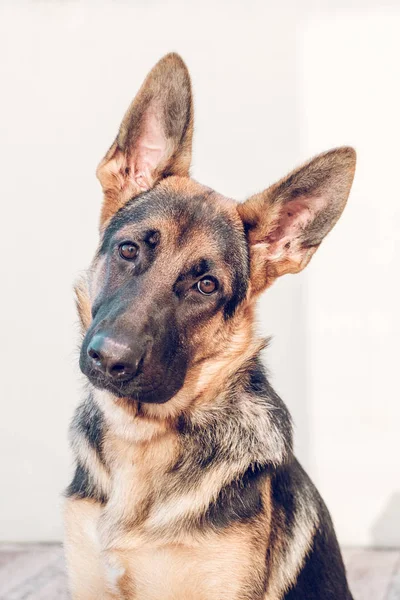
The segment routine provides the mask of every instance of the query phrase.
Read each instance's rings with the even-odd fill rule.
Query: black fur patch
[[[107,502],[107,499],[94,482],[87,469],[78,463],[76,467],[74,476],[72,481],[65,493],[66,497],[74,497],[82,499],[86,499],[87,498],[95,500],[103,504]]]
[[[343,562],[337,541],[334,534],[333,529],[325,524],[324,528],[318,529],[314,538],[312,548],[300,573],[295,584],[289,592],[285,595],[283,600],[353,600],[352,596],[347,584]]]
[[[243,276],[243,273],[236,272],[233,279],[232,288],[232,295],[226,303],[224,309],[224,316],[226,320],[232,317],[235,313],[236,309],[239,305],[245,298],[247,293],[248,285],[248,278]]]
[[[299,483],[295,468],[290,468],[286,465],[276,468],[272,480],[271,498],[273,507],[273,518],[278,521],[276,529],[284,530],[286,536],[290,537],[292,532],[295,521],[297,507],[295,491],[298,487]]]
[[[120,228],[128,223],[133,221],[136,223],[143,221],[149,216],[147,205],[139,202],[140,199],[152,193],[151,190],[142,193],[130,201],[118,210],[112,218],[104,233],[99,251],[100,255],[105,253],[109,249],[109,245],[114,235],[118,232]],[[134,215],[129,209],[134,203],[136,203]]]
[[[257,397],[265,398],[274,407],[272,414],[276,427],[282,432],[288,447],[292,451],[293,443],[293,434],[291,417],[287,407],[272,387],[268,380],[266,370],[261,360],[260,356],[257,356],[249,367],[247,373],[247,379],[245,382],[245,390],[249,393]]]
[[[265,369],[261,362],[257,357],[251,365],[248,371],[248,378],[246,388],[246,390],[254,394],[254,395],[267,396],[270,390],[270,386],[266,374]]]
[[[79,406],[75,414],[72,424],[72,429],[81,434],[85,437],[91,447],[95,450],[99,458],[103,463],[103,450],[104,426],[104,417],[99,407],[93,400],[90,395],[85,402]]]
[[[318,514],[318,528],[314,536],[312,548],[305,559],[305,563],[293,587],[288,591],[282,600],[352,600],[346,580],[345,570],[329,513],[323,501],[315,487],[297,460],[293,459],[290,463],[276,469],[271,481],[272,485],[271,495],[272,507],[271,537],[267,557],[267,566],[273,554],[275,542],[278,536],[281,545],[283,539],[287,550],[293,542],[293,532],[299,511],[299,504],[306,506],[310,505],[314,506]]]
[[[75,438],[79,446],[79,440],[82,436],[95,452],[99,460],[104,464],[103,456],[104,418],[102,412],[90,394],[86,399],[76,410],[71,426],[70,432],[73,444]],[[90,498],[94,499],[102,503],[106,502],[106,498],[94,481],[87,468],[81,464],[78,459],[73,479],[66,491],[66,497]]]
[[[246,522],[252,519],[262,512],[263,508],[261,486],[267,475],[267,467],[263,467],[256,465],[249,468],[240,479],[236,480],[223,488],[220,492],[218,498],[209,507],[204,517],[204,524],[210,525],[217,528],[222,528],[227,527],[234,522]]]
[[[206,274],[214,268],[213,262],[203,259],[192,266],[187,272],[183,273],[179,276],[179,280],[183,280],[193,278],[191,279],[196,279]]]

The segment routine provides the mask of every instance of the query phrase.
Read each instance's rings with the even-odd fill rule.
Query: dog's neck
[[[236,448],[240,445],[241,470],[247,465],[271,463],[276,466],[286,461],[292,450],[292,432],[290,416],[287,409],[268,382],[259,355],[266,341],[253,339],[241,354],[221,356],[219,361],[211,360],[199,365],[196,375],[192,373],[188,384],[173,398],[164,405],[148,404],[118,398],[107,392],[94,390],[94,397],[104,414],[105,422],[110,433],[130,447],[134,445],[148,445],[164,437],[174,436],[185,441],[185,453],[189,452],[187,443],[189,439],[193,461],[203,454],[205,462],[212,456],[226,454],[226,459],[235,464]]]

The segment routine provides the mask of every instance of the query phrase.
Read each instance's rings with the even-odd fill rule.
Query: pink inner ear
[[[283,205],[281,214],[276,227],[269,235],[266,240],[269,244],[268,253],[271,259],[279,259],[285,254],[296,252],[299,248],[299,244],[301,233],[309,223],[313,221],[316,215],[323,207],[325,202],[323,197],[305,197],[303,196],[290,201]]]
[[[154,172],[160,164],[165,158],[167,152],[168,144],[164,135],[162,126],[157,116],[155,108],[148,110],[144,118],[143,128],[141,134],[134,147],[132,153],[130,168],[130,176],[141,189],[146,190],[150,188],[154,182]]]

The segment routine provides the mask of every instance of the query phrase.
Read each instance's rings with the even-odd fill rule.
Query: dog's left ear
[[[171,175],[188,176],[191,159],[193,124],[193,108],[190,77],[186,66],[178,54],[172,53],[163,57],[149,73],[142,86],[126,113],[122,122],[116,139],[97,169],[97,176],[103,188],[104,200],[101,217],[101,227],[105,226],[111,216],[130,199],[151,188],[164,177]]]
[[[346,146],[326,152],[318,156],[263,192],[259,193],[237,207],[243,221],[250,249],[251,285],[253,292],[257,293],[269,286],[278,277],[287,273],[296,273],[302,270],[308,263],[325,236],[337,222],[345,206],[350,190],[355,172],[356,156],[354,149]]]

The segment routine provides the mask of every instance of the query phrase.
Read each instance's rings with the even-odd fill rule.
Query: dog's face
[[[252,309],[254,298],[280,275],[303,269],[328,231],[332,228],[344,208],[354,174],[355,154],[351,148],[342,148],[321,155],[265,191],[240,205],[189,179],[193,119],[190,80],[185,66],[177,55],[167,55],[152,70],[125,116],[116,140],[99,166],[98,175],[103,187],[104,199],[101,222],[101,242],[90,272],[88,297],[78,292],[79,308],[85,332],[80,361],[81,369],[95,386],[111,391],[115,396],[147,403],[165,403],[178,393],[195,369],[223,354],[229,364],[233,356],[244,355],[252,337]]]
[[[105,231],[93,271],[92,286],[93,294],[92,321],[82,346],[81,367],[95,385],[103,387],[120,396],[139,399],[143,402],[164,403],[182,387],[188,367],[212,355],[217,337],[223,333],[225,321],[232,318],[237,307],[245,299],[248,282],[248,258],[243,226],[235,207],[202,186],[172,176],[152,190],[127,203],[111,220]]]

